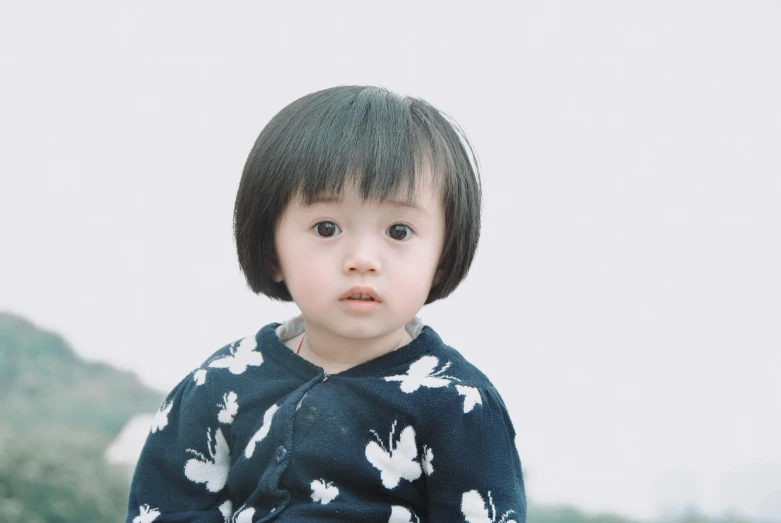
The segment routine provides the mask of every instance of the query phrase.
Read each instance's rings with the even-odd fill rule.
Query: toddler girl
[[[239,261],[250,288],[273,299],[295,302],[302,314],[285,323],[269,323],[255,334],[224,346],[180,382],[161,404],[135,470],[126,523],[234,522],[522,523],[527,515],[521,466],[514,442],[515,433],[503,401],[488,379],[415,316],[423,305],[448,296],[464,278],[472,262],[479,236],[481,193],[476,161],[461,130],[427,102],[377,88],[348,86],[311,93],[285,107],[264,127],[248,157],[236,197],[234,228]]]

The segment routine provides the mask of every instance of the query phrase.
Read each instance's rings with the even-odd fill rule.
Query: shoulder
[[[399,369],[394,369],[394,375],[386,376],[384,380],[399,383],[400,390],[412,399],[428,413],[438,416],[448,412],[475,415],[485,409],[496,410],[501,416],[506,409],[498,392],[487,376],[454,348],[444,343],[432,328],[428,327],[419,334],[425,337],[420,341],[425,344],[426,350],[404,365],[402,373],[398,373]]]
[[[170,390],[157,413],[158,417],[174,412],[191,415],[200,411],[200,417],[210,416],[210,412],[219,407],[224,408],[231,399],[224,392],[231,390],[241,390],[243,382],[251,380],[255,371],[263,362],[261,334],[270,329],[272,333],[277,324],[269,324],[255,334],[236,339],[224,345],[212,353],[197,367],[184,376],[174,388]]]
[[[489,378],[483,372],[464,357],[462,353],[453,347],[441,341],[441,338],[429,327],[430,332],[435,336],[436,343],[430,344],[430,348],[427,354],[430,358],[435,358],[441,367],[447,367],[446,372],[454,382],[462,385],[484,389],[495,389]]]
[[[225,370],[234,375],[240,375],[253,367],[259,367],[263,362],[263,345],[268,343],[269,334],[275,335],[273,330],[280,324],[272,323],[260,329],[257,333],[236,339],[224,345],[214,352],[203,361],[200,366],[193,371],[199,379],[206,376],[210,371]]]
[[[197,391],[208,398],[217,384],[227,381],[234,382],[249,374],[263,363],[261,334],[270,329],[272,333],[277,324],[270,324],[265,326],[256,333],[237,339],[225,344],[211,354],[183,378],[171,392],[180,394],[191,395]]]

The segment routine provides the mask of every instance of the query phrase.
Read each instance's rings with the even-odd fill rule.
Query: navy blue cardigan
[[[158,410],[133,477],[126,523],[212,522],[217,523],[282,522],[495,523],[526,522],[526,503],[521,466],[514,441],[515,433],[502,398],[486,377],[428,327],[419,328],[413,341],[397,350],[332,376],[294,353],[279,339],[285,328],[274,322],[262,328],[257,334],[222,347],[175,387]]]

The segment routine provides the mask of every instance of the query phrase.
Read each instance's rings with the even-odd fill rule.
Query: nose
[[[375,273],[377,274],[381,272],[381,265],[377,248],[369,241],[356,241],[351,247],[344,259],[343,266],[344,274],[367,273]]]

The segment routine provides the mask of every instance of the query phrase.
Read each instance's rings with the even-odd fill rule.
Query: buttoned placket
[[[276,476],[277,487],[282,476],[285,470],[290,464],[290,460],[292,453],[289,449],[289,444],[283,443],[277,447],[272,458],[278,468],[278,472]],[[305,388],[301,397],[296,404],[298,405],[310,391],[319,385],[327,382],[330,376],[327,372],[322,372],[324,373],[312,381],[310,386]],[[287,507],[289,499],[276,507],[271,508],[267,517],[260,521],[268,521],[275,517]],[[287,422],[290,428],[289,431],[290,435],[289,440],[292,443],[294,435],[292,430],[295,425],[295,419],[299,409],[295,407],[292,410],[292,414]]]

